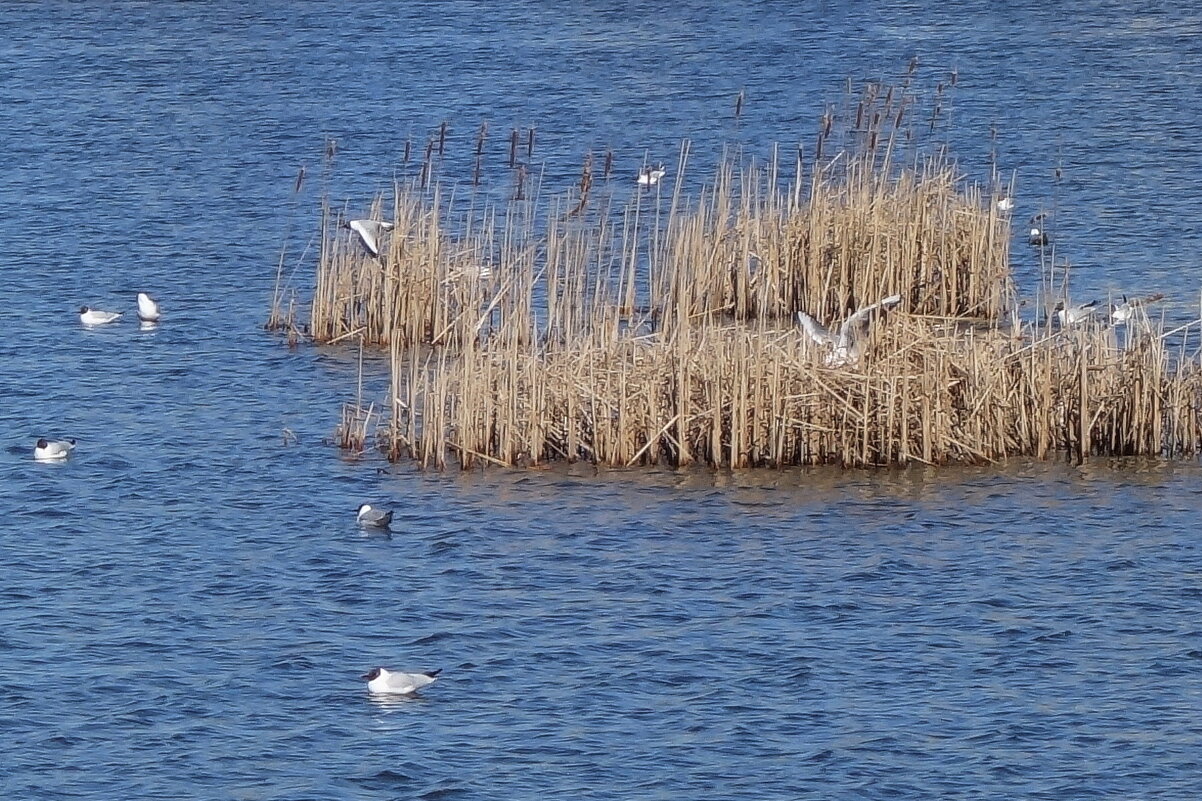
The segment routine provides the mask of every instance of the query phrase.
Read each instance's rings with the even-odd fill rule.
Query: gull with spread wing
[[[827,329],[806,313],[801,311],[796,312],[798,319],[805,331],[816,344],[829,350],[824,358],[824,364],[832,368],[857,364],[862,355],[863,342],[867,337],[871,325],[882,313],[899,305],[902,299],[901,295],[892,295],[875,303],[859,309],[850,316],[834,331]]]

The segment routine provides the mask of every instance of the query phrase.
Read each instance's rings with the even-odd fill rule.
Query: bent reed
[[[980,190],[964,183],[951,163],[939,157],[914,158],[909,168],[893,163],[904,105],[890,93],[862,97],[855,118],[874,121],[855,147],[805,171],[799,158],[784,179],[779,157],[759,168],[726,163],[697,202],[687,203],[679,191],[690,152],[683,147],[673,195],[636,191],[620,217],[589,202],[589,180],[573,195],[541,201],[513,200],[504,209],[475,210],[448,224],[450,203],[439,192],[399,183],[370,212],[396,226],[375,258],[327,207],[310,322],[317,342],[358,341],[390,347],[392,373],[390,413],[383,437],[389,459],[414,458],[422,467],[531,466],[578,459],[608,466],[700,464],[733,468],[825,464],[852,466],[994,461],[1016,456],[1193,455],[1202,447],[1202,374],[1197,359],[1174,355],[1144,317],[1122,332],[1096,324],[1057,331],[1019,320],[1008,265],[1010,222]],[[902,296],[900,307],[872,327],[863,358],[853,365],[829,367],[794,320],[800,309],[829,324],[893,293]],[[818,150],[831,148],[827,123]]]

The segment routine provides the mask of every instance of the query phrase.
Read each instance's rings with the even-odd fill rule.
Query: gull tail
[[[442,668],[422,673],[426,676],[432,679],[438,676],[442,672]]]

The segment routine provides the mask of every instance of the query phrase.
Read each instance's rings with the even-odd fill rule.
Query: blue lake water
[[[0,5],[0,309],[0,431],[0,798],[563,799],[1184,799],[1202,792],[1202,556],[1197,462],[1103,461],[867,472],[548,471],[423,474],[373,458],[347,459],[326,442],[354,388],[356,353],[286,345],[261,330],[282,243],[302,272],[322,190],[355,208],[415,166],[401,163],[406,138],[418,152],[444,119],[451,129],[441,180],[467,194],[476,129],[489,121],[488,158],[503,182],[511,128],[537,126],[535,168],[549,194],[574,184],[585,152],[613,148],[617,172],[631,179],[645,158],[673,163],[682,138],[692,140],[696,188],[729,143],[755,159],[812,142],[824,103],[840,104],[843,80],[900,79],[914,57],[920,93],[957,71],[945,131],[967,177],[987,181],[992,158],[1017,181],[1017,219],[1052,209],[1058,259],[1072,263],[1074,297],[1165,291],[1170,318],[1197,317],[1202,181],[1202,13],[1158,2],[1134,12],[1118,2],[1014,3],[691,4],[656,10],[601,3],[223,4],[45,3]],[[371,700],[357,676],[374,665],[445,672],[419,699]],[[396,509],[392,538],[364,535],[352,518],[364,499]],[[40,435],[77,437],[80,446],[66,464],[34,464],[31,444]],[[159,296],[165,322],[145,331],[132,319],[135,292]],[[74,313],[83,304],[128,312],[118,325],[84,331]],[[1022,292],[1037,291],[1038,255],[1017,243],[1012,258]],[[368,359],[367,388],[379,397],[383,365]],[[328,175],[320,158],[327,136],[340,144]],[[740,89],[748,100],[737,124],[732,109]]]

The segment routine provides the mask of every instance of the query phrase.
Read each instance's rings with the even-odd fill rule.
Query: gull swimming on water
[[[1163,293],[1156,293],[1143,298],[1134,298],[1129,300],[1125,295],[1121,304],[1110,304],[1111,322],[1116,325],[1121,325],[1130,322],[1135,316],[1137,309],[1147,304],[1164,299]]]
[[[870,326],[880,314],[900,304],[902,299],[901,295],[892,295],[878,302],[859,309],[846,319],[835,333],[820,324],[811,316],[801,311],[796,312],[798,319],[805,331],[815,343],[829,349],[824,358],[824,364],[830,368],[856,364],[862,356],[863,339],[867,336]]]
[[[418,673],[392,672],[378,666],[360,677],[367,680],[369,693],[378,694],[407,695],[434,682],[441,669]]]
[[[1098,301],[1094,300],[1089,302],[1070,307],[1066,306],[1064,301],[1059,301],[1053,309],[1062,328],[1078,324],[1090,319],[1097,310]]]
[[[144,292],[137,293],[138,317],[142,322],[151,323],[157,322],[161,316],[158,304],[150,295]]]
[[[392,510],[384,510],[375,508],[370,505],[365,503],[358,508],[357,521],[360,525],[367,527],[385,529],[389,528],[393,515]]]
[[[1031,217],[1030,222],[1032,226],[1028,236],[1028,243],[1034,245],[1046,245],[1050,242],[1047,232],[1042,229],[1042,223],[1047,214],[1041,212]]]
[[[34,452],[34,459],[46,461],[55,460],[65,460],[76,446],[75,439],[57,440],[49,440],[41,438],[36,441]]]
[[[381,221],[362,219],[358,219],[343,223],[343,227],[350,229],[356,233],[367,250],[374,256],[378,256],[380,244],[385,232],[391,231],[394,227],[392,223]]]
[[[656,184],[666,175],[666,171],[662,164],[657,164],[655,167],[647,166],[640,170],[636,180],[639,185],[644,186],[652,186]]]
[[[107,312],[90,308],[87,306],[81,306],[79,315],[82,324],[89,326],[94,326],[108,324],[114,322],[120,318],[123,314],[122,312]]]
[[[997,210],[1001,212],[1010,212],[1014,207],[1014,200],[1012,196],[1004,195],[998,198],[995,203]]]

